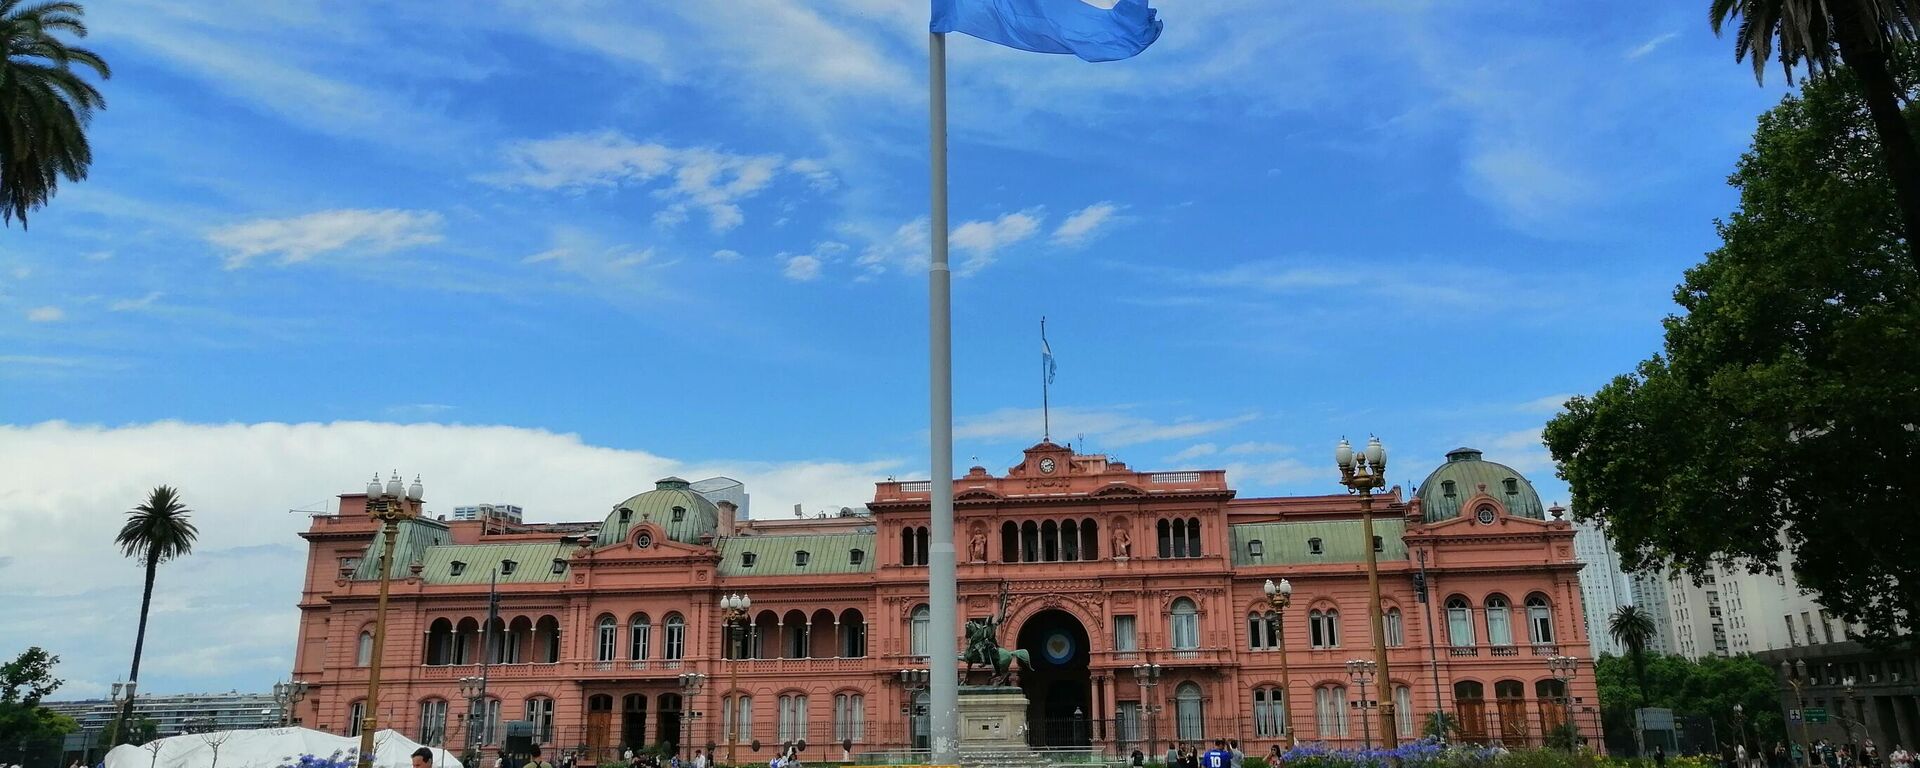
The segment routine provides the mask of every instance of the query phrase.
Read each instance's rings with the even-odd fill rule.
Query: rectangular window
[[[1470,647],[1474,645],[1474,634],[1472,624],[1471,608],[1463,607],[1448,608],[1448,628],[1450,643],[1456,647]]]
[[[909,630],[909,654],[916,656],[928,656],[928,632],[930,621],[929,609],[925,606],[917,606],[911,615]]]
[[[1248,557],[1252,560],[1259,560],[1263,558],[1264,552],[1263,541],[1257,540],[1251,540],[1247,543]]]
[[[685,624],[677,621],[669,621],[666,628],[666,643],[664,659],[671,660],[683,659],[685,646]]]
[[[346,735],[352,737],[361,735],[362,725],[365,715],[365,701],[355,701],[350,704],[349,713],[349,720]]]
[[[429,699],[421,703],[420,726],[420,743],[426,745],[439,745],[444,743],[448,702],[440,699]]]
[[[1138,650],[1138,643],[1135,617],[1131,615],[1118,615],[1113,618],[1114,626],[1114,646],[1116,651],[1129,652]]]
[[[1404,627],[1402,613],[1396,609],[1385,611],[1383,618],[1385,641],[1389,647],[1399,647],[1404,645]]]
[[[1316,699],[1316,723],[1319,736],[1323,738],[1345,738],[1347,734],[1347,711],[1348,705],[1345,686],[1326,686],[1315,689]]]
[[[807,697],[803,695],[784,695],[779,699],[778,737],[783,743],[807,739]]]
[[[1799,636],[1791,614],[1784,617],[1789,640],[1791,646],[1796,646],[1800,645]]]
[[[1813,645],[1818,643],[1817,637],[1815,633],[1810,613],[1803,611],[1800,615],[1805,634],[1807,645]]]
[[[1116,705],[1117,720],[1116,725],[1117,735],[1122,743],[1134,743],[1142,740],[1141,716],[1141,704],[1136,701],[1118,701]]]
[[[1282,712],[1283,702],[1281,691],[1276,688],[1256,688],[1253,693],[1254,727],[1256,737],[1271,738],[1279,737],[1283,732],[1284,717]]]
[[[1825,642],[1830,644],[1835,642],[1834,635],[1832,628],[1832,621],[1826,611],[1823,609],[1819,611],[1819,616]]]
[[[850,741],[863,742],[864,710],[863,696],[859,694],[837,694],[835,698],[834,725],[834,738],[836,742]]]
[[[534,732],[534,742],[540,744],[550,744],[553,740],[554,703],[552,699],[542,698],[528,699],[525,708],[526,720],[532,724]]]

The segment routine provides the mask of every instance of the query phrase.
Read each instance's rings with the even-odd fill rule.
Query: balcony
[[[1490,655],[1498,657],[1501,656],[1519,656],[1519,648],[1515,646],[1494,646],[1490,648]]]
[[[868,657],[848,658],[743,659],[719,661],[720,669],[726,669],[728,664],[740,664],[740,671],[744,673],[846,673],[870,672],[877,667]]]
[[[512,663],[508,664],[495,664],[487,666],[487,676],[492,679],[502,679],[544,677],[558,674],[563,665],[558,663]],[[466,665],[434,665],[421,667],[420,678],[430,680],[455,680],[464,677],[481,675],[481,666],[477,664]]]
[[[1477,657],[1480,655],[1478,646],[1456,646],[1447,648],[1449,657]]]

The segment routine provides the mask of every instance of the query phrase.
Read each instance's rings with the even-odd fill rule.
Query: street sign
[[[1806,708],[1803,712],[1806,722],[1810,724],[1823,724],[1829,722],[1828,713],[1825,708]]]

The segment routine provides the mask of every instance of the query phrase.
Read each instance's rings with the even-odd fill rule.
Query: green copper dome
[[[596,546],[606,546],[623,541],[635,526],[649,522],[664,531],[671,540],[691,544],[698,544],[704,535],[717,535],[719,523],[719,509],[712,502],[691,489],[688,481],[674,476],[657,481],[655,489],[634,496],[615,506],[604,522],[596,539]]]
[[[1430,523],[1459,517],[1467,500],[1483,492],[1502,503],[1510,515],[1535,519],[1545,519],[1545,509],[1537,492],[1529,481],[1517,471],[1503,464],[1484,460],[1479,450],[1463,447],[1446,453],[1447,461],[1431,473],[1420,485],[1417,495],[1423,504],[1425,520]]]

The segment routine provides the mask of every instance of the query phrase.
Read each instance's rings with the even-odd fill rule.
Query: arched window
[[[912,656],[928,656],[928,635],[930,623],[930,608],[925,605],[919,605],[912,610],[909,625],[909,652]]]
[[[840,617],[838,631],[840,658],[860,658],[867,656],[866,643],[866,628],[862,613],[856,609],[847,609]]]
[[[1249,648],[1253,650],[1264,650],[1277,648],[1279,644],[1279,634],[1278,617],[1276,613],[1270,611],[1263,613],[1250,613],[1247,618],[1249,638]]]
[[[927,527],[922,526],[915,529],[915,548],[916,564],[922,566],[929,565],[929,531]]]
[[[456,640],[451,622],[443,617],[432,622],[428,633],[425,660],[426,665],[444,665],[451,664],[454,653],[453,647]]]
[[[651,619],[646,613],[636,613],[630,619],[630,660],[639,661],[648,659],[650,654],[651,634]]]
[[[1025,562],[1035,562],[1039,561],[1040,545],[1040,534],[1038,525],[1032,521],[1025,521],[1021,526],[1021,553],[1020,561]]]
[[[834,705],[834,742],[842,742],[850,740],[857,743],[864,740],[864,699],[861,693],[840,693],[835,696]]]
[[[1525,686],[1520,680],[1497,680],[1494,685],[1497,712],[1500,720],[1500,732],[1503,740],[1511,740],[1517,743],[1524,743],[1528,736],[1528,716],[1524,700]]]
[[[601,661],[610,661],[616,658],[617,640],[617,631],[618,627],[616,619],[611,614],[604,614],[597,620],[597,645],[596,660]]]
[[[535,623],[534,634],[534,640],[537,647],[542,651],[541,656],[542,663],[558,663],[560,659],[561,647],[561,632],[557,618],[551,615],[544,615]]]
[[[532,724],[534,733],[533,740],[539,744],[549,744],[553,742],[554,703],[552,699],[543,697],[528,698],[525,704],[525,720]]]
[[[362,700],[357,700],[350,703],[348,715],[347,736],[359,736],[362,731],[366,708],[366,702]]]
[[[1310,648],[1333,648],[1339,646],[1338,613],[1337,609],[1314,609],[1309,612]]]
[[[747,694],[728,697],[722,708],[723,734],[727,743],[752,743],[752,697]]]
[[[1545,596],[1535,592],[1527,597],[1525,603],[1527,611],[1531,641],[1536,644],[1549,644],[1554,642],[1554,635],[1551,609]]]
[[[1045,562],[1052,562],[1061,559],[1058,546],[1059,532],[1057,524],[1050,520],[1043,522],[1040,526],[1041,548],[1041,560]]]
[[[1457,647],[1470,647],[1475,645],[1475,637],[1470,605],[1464,597],[1456,595],[1448,598],[1445,604],[1448,618],[1448,632],[1450,645]]]
[[[916,538],[914,532],[914,527],[902,527],[901,536],[901,556],[900,561],[903,566],[911,566],[916,565],[915,554],[915,544]]]
[[[1202,556],[1200,525],[1198,518],[1189,518],[1186,522],[1187,556],[1196,558]]]
[[[372,630],[364,630],[359,634],[356,652],[356,666],[363,667],[371,666],[374,653],[374,638]]]
[[[678,613],[671,613],[665,619],[665,647],[662,659],[671,660],[678,660],[684,657],[686,641],[686,628],[684,619]]]
[[[1267,738],[1277,738],[1284,733],[1284,693],[1276,687],[1256,687],[1253,692],[1254,732],[1256,737]]]
[[[1347,711],[1349,706],[1346,687],[1334,683],[1315,688],[1315,703],[1317,732],[1320,737],[1326,739],[1348,737],[1348,726]]]
[[[808,738],[807,729],[807,697],[803,694],[783,694],[779,698],[777,737],[780,742],[788,743]]]
[[[1183,597],[1175,600],[1172,605],[1171,616],[1171,637],[1172,647],[1177,650],[1190,650],[1199,648],[1197,606],[1192,600]]]
[[[449,703],[444,699],[430,698],[420,702],[419,743],[426,745],[439,745],[444,743],[446,731],[446,721]]]
[[[1414,718],[1414,711],[1412,701],[1412,692],[1409,686],[1396,684],[1392,687],[1395,710],[1396,729],[1399,733],[1411,735],[1415,733]]]
[[[1543,732],[1550,735],[1568,720],[1568,708],[1567,691],[1564,683],[1557,679],[1543,679],[1535,682],[1535,691],[1541,715]]]
[[[1001,527],[1001,561],[1009,563],[1020,561],[1019,535],[1019,526],[1011,521],[1005,521]]]
[[[1383,623],[1386,645],[1393,647],[1403,646],[1405,642],[1403,615],[1396,606],[1385,610],[1383,617]]]
[[[1181,683],[1176,690],[1176,717],[1178,738],[1187,741],[1198,741],[1204,738],[1204,725],[1203,696],[1199,686],[1191,681]]]
[[[1485,611],[1489,645],[1494,646],[1511,646],[1512,642],[1511,609],[1507,598],[1503,595],[1497,593],[1487,596],[1485,603]],[[1450,611],[1453,605],[1449,603]]]
[[[1079,552],[1079,526],[1077,521],[1067,520],[1060,525],[1060,541],[1061,561],[1077,561],[1081,559]]]
[[[1461,740],[1470,743],[1484,743],[1487,738],[1487,724],[1485,712],[1484,685],[1475,681],[1459,681],[1454,684],[1454,694],[1456,713]]]
[[[1173,542],[1170,521],[1163,519],[1156,522],[1156,528],[1158,540],[1158,557],[1163,558],[1174,557]]]
[[[490,697],[482,703],[481,743],[493,744],[498,742],[502,735],[500,725],[502,712],[501,699]]]
[[[1079,529],[1081,541],[1079,549],[1080,559],[1090,561],[1099,559],[1099,549],[1098,526],[1097,521],[1091,518],[1082,519]]]

